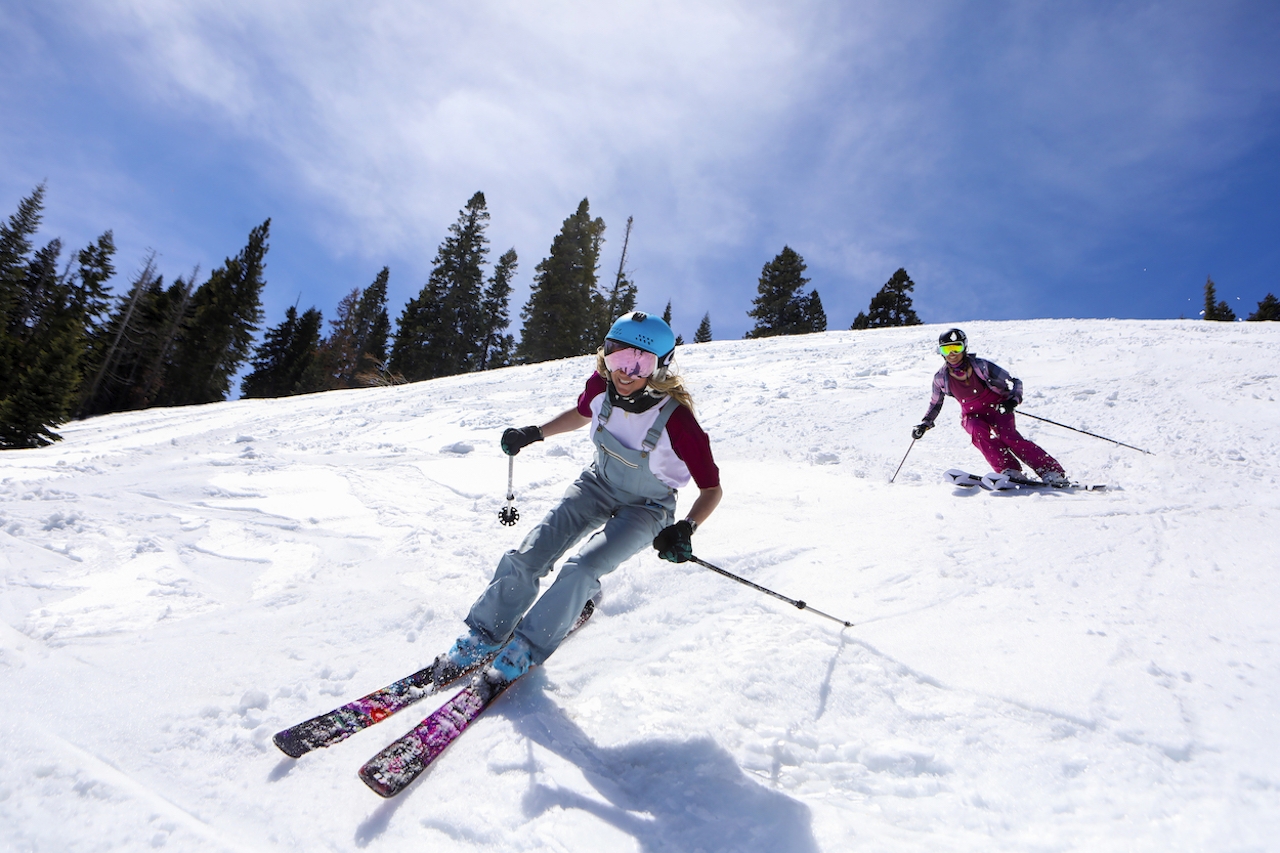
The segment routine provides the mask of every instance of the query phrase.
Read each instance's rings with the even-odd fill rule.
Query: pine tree
[[[4,322],[4,327],[0,327],[0,332],[5,332],[15,316],[25,284],[29,256],[33,247],[32,238],[39,228],[42,216],[45,187],[40,183],[31,195],[20,202],[17,210],[5,224],[0,224],[0,322]],[[4,360],[10,352],[11,338],[5,333],[0,339],[0,384],[12,374],[12,360]]]
[[[605,225],[602,219],[591,219],[588,200],[584,198],[573,215],[564,220],[560,233],[553,239],[549,256],[538,264],[529,299],[521,312],[523,325],[516,358],[524,362],[537,362],[586,354],[594,351],[600,344],[599,319],[607,303],[597,288],[597,272]]]
[[[83,374],[91,374],[104,359],[110,338],[107,326],[108,313],[112,301],[105,283],[116,273],[113,261],[116,249],[111,231],[106,231],[95,243],[77,252],[76,291],[76,300],[83,315],[85,326],[85,351],[80,368]]]
[[[384,266],[370,285],[363,290],[354,288],[338,302],[335,319],[330,321],[331,331],[321,342],[293,393],[303,393],[365,386],[370,373],[379,371],[385,366],[390,325],[386,309],[386,295],[390,269]]]
[[[83,362],[96,312],[105,305],[103,282],[114,272],[110,261],[114,248],[108,231],[95,245],[78,253],[79,268],[58,274],[61,240],[54,239],[31,258],[17,293],[16,305],[4,328],[4,336],[17,353],[0,398],[0,447],[36,447],[60,440],[52,428],[67,420],[77,399],[83,376]]]
[[[872,297],[868,313],[859,312],[850,329],[857,330],[876,328],[921,325],[922,322],[912,307],[911,293],[915,285],[904,268],[899,268],[879,291]]]
[[[1275,321],[1280,320],[1280,302],[1273,293],[1268,292],[1264,298],[1259,302],[1257,311],[1249,315],[1247,319],[1250,321]]]
[[[389,268],[384,266],[375,279],[361,294],[356,308],[352,334],[356,355],[356,372],[351,378],[354,383],[359,373],[386,362],[388,354],[388,340],[390,336],[390,323],[387,311],[387,290],[389,278]]]
[[[755,327],[746,334],[745,338],[760,338],[781,335],[802,334],[825,330],[826,320],[816,289],[808,294],[801,293],[810,280],[804,276],[806,266],[801,256],[788,246],[784,246],[783,250],[771,261],[763,266],[758,286],[758,295],[753,302],[755,307],[747,314],[756,320]]]
[[[673,320],[672,319],[672,302],[669,300],[665,307],[662,317],[663,321],[670,327],[672,327]],[[676,347],[684,345],[683,335],[677,334],[675,338],[675,343]]]
[[[49,309],[38,324],[38,344],[34,339],[27,348],[18,374],[11,380],[9,392],[0,400],[0,448],[41,447],[61,439],[52,429],[67,420],[80,382],[79,361],[84,349],[84,328],[75,310],[66,302],[56,297],[48,305]]]
[[[298,393],[309,393],[350,387],[359,363],[355,334],[356,315],[362,290],[356,287],[338,301],[334,320],[330,320],[331,332],[319,344],[314,355],[298,383]]]
[[[1205,307],[1202,313],[1204,320],[1215,321],[1236,321],[1236,315],[1225,301],[1218,301],[1216,295],[1216,287],[1210,275],[1204,287],[1205,301]]]
[[[151,286],[157,279],[155,262],[156,252],[152,249],[145,259],[142,267],[131,283],[127,294],[118,298],[116,309],[102,326],[94,356],[90,359],[77,416],[82,417],[120,410],[115,405],[116,400],[134,380],[137,363],[136,355],[140,343],[150,330],[143,326],[142,309]]]
[[[443,293],[430,279],[420,293],[406,304],[399,317],[391,349],[390,360],[392,368],[407,377],[409,381],[417,381],[439,375],[440,366],[437,360],[440,348],[438,342],[444,339],[446,326],[443,307]]]
[[[602,341],[615,320],[619,317],[635,309],[637,297],[637,287],[629,278],[626,268],[626,263],[634,217],[629,216],[625,228],[622,248],[613,286],[608,295],[604,309],[601,313],[597,330],[593,340]]]
[[[252,359],[253,369],[242,382],[242,395],[247,398],[262,397],[281,397],[300,393],[300,382],[318,351],[322,314],[312,306],[299,318],[296,306],[290,306],[282,323],[266,332]]]
[[[228,258],[193,295],[176,344],[159,401],[163,405],[185,405],[223,401],[229,392],[231,379],[249,355],[254,335],[262,318],[260,295],[265,283],[263,276],[270,222],[269,218],[251,231],[245,248],[234,258]]]
[[[705,314],[696,331],[694,341],[696,343],[705,343],[713,340],[711,326],[708,313]]]
[[[33,245],[32,239],[39,228],[42,216],[45,187],[40,183],[31,195],[19,202],[18,209],[0,229],[0,400],[5,397],[18,374],[18,361],[23,342],[21,333],[26,329],[24,317],[29,299],[27,292],[29,267]]]
[[[147,259],[132,283],[128,294],[119,298],[117,307],[104,326],[104,339],[111,340],[104,363],[89,375],[84,387],[78,412],[79,417],[146,408],[154,405],[163,386],[178,333],[192,294],[192,287],[180,277],[166,290],[163,277],[155,274],[154,251]],[[193,271],[191,280],[198,278],[198,269]]]
[[[5,338],[15,345],[16,356],[0,397],[0,448],[43,447],[61,438],[51,429],[66,420],[79,378],[77,367],[84,350],[84,327],[77,319],[69,288],[65,287],[57,272],[62,242],[55,238],[31,256],[15,291],[15,299],[4,329]]]
[[[104,233],[95,243],[76,254],[76,266],[59,273],[62,242],[56,238],[32,254],[32,238],[39,225],[43,208],[44,186],[40,185],[0,230],[0,340],[0,447],[39,447],[60,439],[52,429],[68,419],[79,393],[86,350],[107,303],[105,283],[114,273],[112,261],[115,249],[110,231]]]
[[[478,362],[484,323],[482,307],[483,267],[488,251],[488,242],[485,231],[489,217],[483,192],[476,192],[450,227],[450,234],[438,248],[431,275],[419,295],[407,304],[399,320],[391,355],[392,367],[412,381],[465,372]]]
[[[482,301],[482,315],[484,319],[484,335],[476,369],[483,370],[511,365],[514,355],[514,336],[506,332],[509,325],[509,299],[512,288],[511,282],[518,266],[518,255],[513,247],[501,255],[494,269]]]
[[[827,317],[818,293],[815,289],[809,295],[805,301],[805,310],[804,315],[805,323],[812,332],[825,332],[827,328]]]
[[[130,383],[123,409],[143,409],[159,404],[166,389],[172,382],[170,376],[182,331],[188,318],[200,272],[197,265],[186,280],[180,277],[169,288],[164,288],[162,278],[156,280],[149,290],[148,298],[143,304],[145,334],[138,356],[139,371],[136,380]]]

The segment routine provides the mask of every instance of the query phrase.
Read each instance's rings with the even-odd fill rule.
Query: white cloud
[[[810,10],[739,2],[655,2],[635,4],[481,2],[469,5],[404,3],[186,2],[124,1],[100,6],[115,32],[133,40],[139,79],[149,82],[151,96],[174,108],[216,111],[210,122],[230,121],[241,134],[259,138],[343,219],[353,216],[364,223],[358,239],[368,252],[407,240],[434,242],[462,202],[478,187],[518,209],[546,244],[548,217],[558,224],[582,196],[613,193],[620,181],[653,175],[669,180],[677,193],[658,190],[681,207],[708,208],[725,240],[734,240],[743,226],[734,204],[713,198],[725,188],[706,188],[707,176],[726,176],[724,165],[747,161],[774,135],[797,91],[815,71],[805,53]]]
[[[489,199],[493,248],[517,247],[525,282],[563,220],[586,195],[618,239],[628,214],[637,217],[631,260],[646,299],[687,301],[691,325],[710,307],[714,323],[744,322],[760,267],[786,243],[804,254],[834,325],[845,325],[898,266],[906,266],[938,311],[953,312],[982,298],[1034,312],[1040,286],[1028,269],[1074,269],[1137,222],[1175,223],[1193,215],[1210,191],[1196,182],[1230,165],[1274,130],[1280,71],[1266,43],[1275,21],[1252,4],[1120,3],[1081,9],[1046,2],[931,4],[698,0],[606,4],[575,0],[455,4],[379,0],[355,5],[326,0],[59,0],[59,19],[132,71],[130,92],[163,118],[206,128],[212,139],[245,149],[246,166],[297,206],[272,215],[298,223],[338,257],[367,259],[371,268],[413,256],[424,267],[462,204],[479,188]]]

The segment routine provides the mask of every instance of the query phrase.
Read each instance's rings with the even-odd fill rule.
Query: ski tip
[[[981,477],[980,484],[983,488],[989,491],[1000,491],[1007,490],[1015,486],[1007,475],[992,472]]]
[[[291,758],[297,759],[311,750],[311,746],[304,739],[295,737],[291,729],[287,729],[277,733],[273,737],[273,743],[285,754]]]
[[[943,476],[944,480],[949,484],[962,489],[969,489],[978,486],[982,479],[978,476],[959,469],[948,469]]]
[[[359,777],[370,789],[383,798],[391,798],[403,790],[404,784],[387,783],[377,778],[376,771],[366,764],[358,772]]]

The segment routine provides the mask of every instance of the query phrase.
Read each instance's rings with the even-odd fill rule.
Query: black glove
[[[653,539],[653,546],[658,552],[662,559],[677,563],[682,563],[693,558],[691,539],[695,526],[688,520],[683,520],[664,529]]]
[[[534,442],[542,441],[544,437],[540,427],[535,425],[518,428],[509,428],[504,431],[501,440],[501,446],[504,453],[510,456],[517,455],[521,449]]]
[[[913,439],[921,439],[927,431],[933,428],[934,424],[926,422],[923,422],[913,428],[912,433]]]
[[[999,402],[996,407],[999,412],[1003,414],[1008,414],[1014,411],[1019,402],[1011,397]]]

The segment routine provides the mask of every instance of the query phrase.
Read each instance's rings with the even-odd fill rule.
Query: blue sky
[[[331,315],[340,297],[389,266],[392,319],[425,282],[437,247],[472,192],[486,192],[493,258],[513,246],[521,258],[512,309],[515,331],[536,265],[583,196],[609,226],[600,274],[613,275],[627,216],[636,217],[628,263],[645,308],[674,303],[676,330],[690,337],[706,311],[717,339],[743,335],[762,266],[788,244],[804,257],[833,328],[845,328],[898,267],[916,281],[915,306],[925,322],[1052,317],[1174,318],[1198,316],[1206,274],[1242,316],[1280,285],[1280,5],[1273,2],[909,2],[665,0],[619,4],[588,2],[335,2],[331,0],[20,0],[0,8],[0,213],[7,217],[38,182],[47,182],[44,235],[76,248],[112,228],[118,245],[119,290],[153,248],[168,280],[200,265],[204,275],[242,247],[251,227],[273,218],[264,306],[271,326],[295,300]]]

